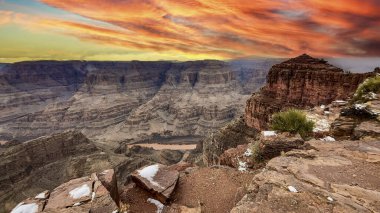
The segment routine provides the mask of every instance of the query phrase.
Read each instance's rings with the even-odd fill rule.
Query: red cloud
[[[259,0],[180,0],[176,1],[164,0],[131,0],[127,1],[113,0],[106,1],[96,0],[42,0],[44,3],[96,20],[108,23],[124,29],[129,33],[112,30],[107,30],[99,27],[74,23],[59,23],[68,27],[69,33],[75,36],[100,42],[156,51],[179,51],[189,53],[215,54],[223,57],[230,58],[254,55],[290,56],[308,51],[315,55],[332,56],[345,55],[368,56],[380,55],[380,3],[376,0],[335,0],[309,0],[299,1],[293,0],[281,1]]]

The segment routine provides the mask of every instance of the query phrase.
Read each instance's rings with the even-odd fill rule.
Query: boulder
[[[176,170],[170,169],[166,166],[161,164],[155,164],[153,165],[147,166],[137,170],[131,174],[132,180],[138,185],[149,192],[160,201],[164,203],[169,199],[177,183],[179,176],[179,172]]]
[[[304,143],[304,141],[300,135],[299,134],[295,135],[292,135],[288,133],[283,133],[268,137],[261,137],[259,143],[260,151],[260,155],[265,159],[271,159],[274,157],[279,156],[282,152],[286,152],[291,150],[300,148]]]
[[[47,206],[46,204],[46,209],[61,209],[74,206],[80,205],[81,203],[85,203],[91,201],[92,197],[92,186],[94,181],[89,177],[83,177],[76,179],[70,180],[70,181],[59,186],[53,190],[51,194]]]
[[[116,177],[113,169],[109,169],[97,174],[93,173],[90,177],[84,177],[71,180],[55,188],[49,195],[49,191],[45,191],[37,195],[33,198],[30,198],[24,201],[14,208],[13,212],[36,212],[59,213],[86,213],[90,212],[95,213],[111,212],[118,211],[119,207],[119,197]]]
[[[247,168],[251,168],[254,164],[252,154],[253,154],[251,149],[248,144],[243,144],[245,145],[240,145],[235,148],[232,148],[225,151],[220,157],[220,164],[222,165],[226,165],[232,167],[237,168],[241,167],[241,162],[244,162]]]
[[[375,138],[380,138],[380,122],[371,120],[373,121],[366,121],[361,123],[355,128],[353,133],[355,139],[359,139],[368,137]]]

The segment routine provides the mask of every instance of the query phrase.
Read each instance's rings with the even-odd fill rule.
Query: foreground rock
[[[380,169],[380,141],[347,141],[333,142],[311,141],[307,143],[314,149],[306,150],[296,150],[288,152],[283,156],[277,157],[269,161],[266,167],[254,178],[252,183],[249,187],[249,192],[237,205],[231,212],[327,212],[380,212],[380,207],[379,203],[380,197],[380,183],[378,176]]]
[[[141,187],[146,190],[152,193],[153,196],[163,203],[167,202],[173,192],[178,180],[179,176],[179,172],[174,169],[170,169],[166,166],[161,164],[155,164],[148,166],[144,167],[136,171],[131,175],[134,182]]]
[[[262,88],[259,92],[254,94],[247,102],[245,110],[245,120],[248,126],[263,130],[268,127],[268,122],[272,114],[286,108],[304,108],[318,106],[324,104],[328,104],[336,100],[344,100],[352,96],[359,84],[367,78],[376,74],[376,71],[370,73],[360,74],[350,74],[346,73],[341,69],[328,64],[325,60],[316,59],[304,54],[298,57],[291,59],[280,64],[274,65],[268,73],[266,86]]]
[[[111,212],[118,211],[120,202],[118,194],[117,181],[113,169],[109,169],[97,174],[93,174],[90,176],[74,179],[59,186],[53,190],[48,198],[45,192],[39,194],[34,198],[30,198],[22,202],[15,207],[11,212],[26,212],[30,213],[39,212],[45,212],[56,213],[61,212],[68,213],[73,212],[86,213],[90,212],[97,213]]]
[[[75,178],[81,177],[99,171],[112,167],[110,156],[96,147],[95,144],[79,132],[71,131],[66,132],[36,139],[9,148],[5,151],[0,153],[0,212],[9,210],[14,207],[17,203],[46,189],[51,190],[63,183]],[[116,163],[120,160],[113,157],[112,161]]]

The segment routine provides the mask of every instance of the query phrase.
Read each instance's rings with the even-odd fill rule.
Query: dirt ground
[[[236,202],[240,200],[245,193],[243,193],[255,174],[253,173],[242,173],[233,168],[225,167],[213,168],[208,167],[204,168],[201,168],[190,173],[181,176],[176,189],[172,197],[174,203],[190,207],[197,207],[201,204],[202,212],[209,213],[219,212],[218,213],[228,212],[232,209]]]
[[[175,204],[191,207],[197,207],[201,206],[202,212],[218,213],[229,212],[233,207],[244,195],[245,190],[251,181],[255,173],[239,172],[236,168],[224,167],[206,167],[204,168],[197,168],[189,173],[182,172],[178,182],[176,188],[171,197],[171,201],[165,206],[169,206]],[[151,197],[149,193],[135,186],[122,194],[121,197],[122,201],[129,204],[129,212],[134,213],[156,213],[157,209],[156,206],[146,201]]]

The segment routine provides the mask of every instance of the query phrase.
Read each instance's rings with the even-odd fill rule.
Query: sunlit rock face
[[[228,62],[206,60],[204,61],[180,62],[157,61],[153,62],[143,62],[139,61],[123,62],[48,61],[24,62],[3,65],[0,71],[0,140],[5,141],[16,141],[20,142],[44,135],[67,130],[80,130],[87,136],[102,142],[117,141],[128,139],[143,139],[155,134],[170,136],[204,135],[224,125],[233,119],[243,114],[244,105],[251,92],[259,88],[264,84],[267,71],[277,60],[259,60],[247,62],[240,61]]]
[[[343,100],[352,96],[359,84],[367,78],[376,74],[376,71],[362,74],[354,73],[347,73],[342,70],[327,63],[326,61],[314,58],[305,54],[273,66],[268,73],[266,85],[258,93],[254,93],[247,102],[245,112],[245,119],[248,126],[259,129],[263,129],[267,128],[269,120],[272,114],[281,110],[281,109],[293,107],[298,108],[306,108],[324,104],[328,104],[335,100]]]

